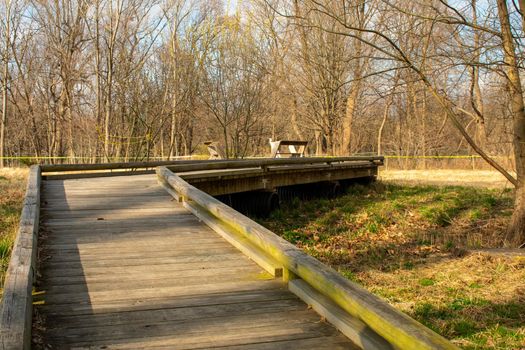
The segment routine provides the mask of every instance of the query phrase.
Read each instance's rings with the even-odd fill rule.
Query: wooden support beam
[[[14,245],[4,285],[2,301],[0,307],[0,345],[3,350],[31,349],[32,311],[32,291],[35,269],[39,221],[40,195],[41,171],[39,166],[31,166],[28,183],[22,211],[18,233]]]

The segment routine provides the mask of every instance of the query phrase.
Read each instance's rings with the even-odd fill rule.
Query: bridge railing
[[[416,350],[425,349],[458,349],[452,343],[386,303],[325,265],[267,229],[190,184],[166,167],[159,167],[156,172],[160,182],[186,207],[220,234],[267,270],[277,276],[282,273],[291,291],[307,302],[352,340],[363,348]]]
[[[216,160],[186,160],[143,162],[113,163],[87,164],[44,164],[40,166],[44,177],[51,179],[68,178],[77,178],[130,175],[147,174],[153,174],[156,167],[165,166],[174,172],[184,172],[225,169],[258,168],[265,168],[273,166],[296,165],[332,164],[348,162],[370,162],[378,165],[382,165],[384,161],[384,156],[350,156],[348,157],[313,157],[277,159],[273,158],[224,159]]]

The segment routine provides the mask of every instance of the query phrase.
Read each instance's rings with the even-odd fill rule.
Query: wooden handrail
[[[458,349],[452,343],[386,303],[356,284],[345,278],[331,268],[325,265],[267,229],[214,198],[191,185],[165,167],[159,167],[156,172],[160,180],[171,187],[182,199],[193,202],[221,221],[234,232],[239,233],[277,262],[286,270],[296,275],[351,315],[359,319],[396,348],[410,350],[433,349]]]
[[[222,161],[220,163],[216,161],[181,165],[165,166],[174,173],[207,170],[230,169],[253,168],[266,168],[272,166],[305,165],[326,163],[326,164],[362,161],[377,162],[383,162],[384,158],[383,156],[366,157],[360,156],[355,156],[351,157],[314,157],[292,158],[272,158]]]
[[[167,161],[116,163],[84,164],[46,164],[40,165],[42,173],[52,172],[73,171],[119,170],[130,169],[142,169],[155,168],[159,166],[166,166],[171,170],[176,172],[223,169],[234,169],[243,168],[293,164],[305,164],[328,163],[355,161],[384,162],[384,156],[351,156],[349,157],[320,157],[286,158],[279,159],[271,158],[249,159],[237,159],[233,160],[229,159],[211,160],[189,160]]]
[[[41,171],[40,167],[36,165],[30,168],[29,178],[17,235],[13,248],[4,286],[3,295],[0,307],[0,347],[4,350],[31,349],[32,309],[32,291],[35,269],[39,220]]]

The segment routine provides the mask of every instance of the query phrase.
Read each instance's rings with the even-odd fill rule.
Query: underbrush
[[[18,226],[23,199],[25,192],[26,182],[28,173],[26,169],[10,168],[0,169],[0,295],[3,288],[5,273],[7,269],[13,243]]]
[[[258,220],[265,226],[337,270],[345,276],[383,298],[391,304],[466,349],[523,349],[525,336],[525,258],[495,257],[478,253],[468,253],[471,248],[501,247],[506,226],[512,213],[513,193],[507,189],[489,189],[455,186],[408,186],[392,184],[375,183],[370,186],[355,185],[349,188],[346,194],[335,199],[295,200],[285,204],[267,219]]]

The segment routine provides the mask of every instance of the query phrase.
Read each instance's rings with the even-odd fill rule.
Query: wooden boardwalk
[[[46,292],[39,297],[44,303],[36,306],[33,328],[34,348],[68,349],[73,348],[108,349],[155,348],[178,349],[309,349],[356,349],[349,340],[289,291],[282,280],[271,276],[195,217],[158,185],[154,174],[111,178],[101,178],[42,181],[42,188],[37,290]]]

